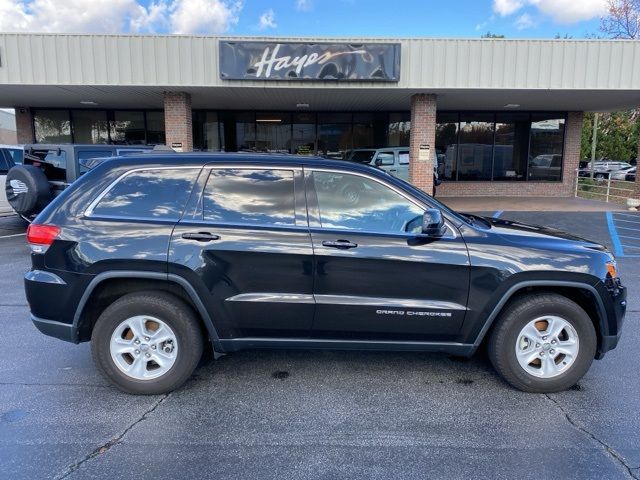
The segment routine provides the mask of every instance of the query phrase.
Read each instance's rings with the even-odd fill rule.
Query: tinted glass
[[[519,181],[526,180],[526,172],[530,123],[530,119],[529,114],[523,113],[504,114],[498,113],[496,116],[496,123],[493,180],[502,180]]]
[[[403,113],[392,113],[389,115],[388,134],[388,146],[409,146],[409,141],[411,125],[409,112],[405,112]]]
[[[353,116],[353,148],[379,148],[386,146],[386,137],[387,119],[385,114],[379,113],[355,113]]]
[[[303,155],[309,155],[314,154],[316,149],[315,145],[316,135],[316,115],[311,113],[293,113],[292,138],[292,153]]]
[[[294,192],[293,171],[287,170],[212,169],[206,186],[203,203],[204,220],[219,223],[257,225],[295,225]]]
[[[291,126],[291,114],[285,113],[256,113],[256,151],[275,153],[289,153],[291,146],[291,139],[292,135]]]
[[[459,126],[457,113],[446,113],[437,113],[436,136],[435,142],[436,152],[436,157],[438,161],[438,170],[439,176],[443,179],[452,180],[456,180],[457,176],[457,162],[458,140]]]
[[[85,173],[89,170],[85,165],[86,161],[92,158],[100,158],[109,157],[113,156],[113,151],[104,150],[102,151],[79,151],[77,154],[79,165],[79,171],[81,175]]]
[[[560,181],[562,174],[562,158],[564,135],[564,126],[565,122],[564,118],[558,118],[557,114],[543,114],[537,113],[532,115],[531,132],[530,137],[528,175],[529,180],[556,181]]]
[[[6,150],[6,151],[9,155],[15,164],[22,164],[23,162],[23,157],[24,153],[22,149],[11,149],[11,148]]]
[[[5,158],[5,154],[2,149],[1,151],[0,149],[0,174],[6,174],[9,168],[7,161]]]
[[[381,152],[377,155],[376,159],[376,163],[378,163],[383,166],[390,166],[394,164],[394,153],[392,152]]]
[[[464,114],[460,116],[460,129],[459,148],[457,165],[458,175],[458,180],[490,180],[492,177],[492,170],[494,135],[494,118],[493,114]]]
[[[421,208],[417,206],[387,186],[367,178],[353,175],[329,172],[313,172],[313,180],[318,200],[320,219],[323,228],[343,229],[379,233],[400,233],[405,232],[409,224],[424,213]]]
[[[138,111],[115,111],[113,114],[113,120],[110,124],[110,133],[112,142],[120,144],[144,144],[146,140],[144,112]]]
[[[115,185],[100,201],[94,209],[93,214],[98,215],[173,220],[179,220],[199,170],[195,169],[171,169],[169,170],[148,170],[131,173]]]
[[[34,126],[36,143],[72,143],[70,115],[68,110],[36,110],[34,113]]]
[[[74,141],[75,143],[96,144],[105,144],[109,142],[107,113],[106,111],[86,110],[72,110]]]
[[[318,124],[318,154],[328,158],[342,159],[345,151],[351,148],[352,142],[352,125],[347,123],[343,124],[334,123],[332,124]]]
[[[164,112],[158,111],[146,112],[147,130],[146,144],[152,145],[165,144],[165,127]]]
[[[376,150],[358,150],[349,153],[348,159],[355,162],[369,164],[372,160]]]

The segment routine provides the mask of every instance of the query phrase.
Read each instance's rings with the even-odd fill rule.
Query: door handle
[[[358,245],[347,240],[338,240],[336,241],[324,241],[323,240],[322,245],[326,247],[341,249],[345,249],[356,248]]]
[[[208,232],[188,232],[181,235],[182,238],[188,240],[194,240],[202,242],[207,242],[221,239],[220,236],[212,234]]]

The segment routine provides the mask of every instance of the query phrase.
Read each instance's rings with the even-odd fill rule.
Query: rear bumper
[[[31,320],[39,331],[44,334],[50,336],[66,341],[74,343],[79,343],[77,330],[73,325],[50,320],[44,319],[31,315]]]

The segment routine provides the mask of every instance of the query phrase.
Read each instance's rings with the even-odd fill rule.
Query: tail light
[[[30,224],[27,230],[27,241],[29,244],[33,253],[45,253],[48,248],[54,241],[60,233],[60,228],[54,225]]]

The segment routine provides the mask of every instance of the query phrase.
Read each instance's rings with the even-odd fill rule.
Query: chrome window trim
[[[86,217],[94,217],[93,212],[95,208],[99,203],[117,184],[128,176],[134,173],[146,171],[171,170],[184,170],[191,169],[200,171],[204,167],[198,166],[168,166],[166,167],[143,167],[129,170],[120,175],[101,192],[89,205],[85,210],[83,215]],[[166,219],[160,219],[152,217],[137,217],[105,215],[99,215],[99,217],[104,218],[140,219],[157,220],[168,220]]]
[[[376,182],[392,190],[416,206],[422,209],[423,213],[429,207],[400,189],[375,177],[365,173],[348,170],[342,170],[323,167],[309,167],[308,170],[311,173],[317,171],[321,172],[334,173],[359,176]],[[343,229],[331,228],[324,228],[321,223],[319,227],[310,227],[313,229],[319,229],[329,231],[336,231],[356,233],[364,233],[382,235],[392,235],[396,233],[400,234],[404,233],[413,236],[417,236],[408,232],[377,232],[362,230]],[[457,238],[456,228],[452,227],[449,220],[445,218],[445,224],[451,235],[445,235],[439,238],[453,239]],[[318,201],[318,210],[321,210]]]

